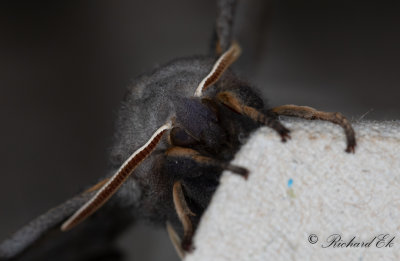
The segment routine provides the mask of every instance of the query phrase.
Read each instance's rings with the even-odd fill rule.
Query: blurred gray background
[[[91,1],[3,2],[0,6],[0,161],[0,241],[33,218],[66,199],[105,173],[115,117],[126,86],[139,74],[178,57],[207,53],[216,13],[214,0],[198,1]],[[364,119],[387,120],[400,119],[400,33],[399,9],[395,1],[300,1],[296,0],[272,1],[251,0],[239,5],[237,27],[237,37],[244,51],[234,69],[260,88],[273,106],[291,103],[310,106],[329,111],[340,111],[353,120]],[[131,260],[178,260],[165,232],[146,226],[136,226],[125,234],[120,244],[129,249]]]

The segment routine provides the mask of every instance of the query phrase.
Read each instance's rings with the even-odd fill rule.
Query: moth
[[[217,187],[223,170],[228,170],[243,177],[245,182],[249,174],[245,168],[230,164],[235,154],[253,131],[262,126],[271,127],[283,142],[288,141],[290,131],[279,122],[279,115],[292,116],[312,120],[327,120],[343,127],[347,141],[346,152],[354,152],[356,144],[355,133],[348,120],[339,113],[322,112],[306,106],[287,105],[270,108],[255,88],[235,75],[229,68],[239,56],[242,51],[233,36],[233,21],[236,3],[232,0],[221,0],[217,2],[216,40],[213,44],[213,54],[178,59],[137,78],[128,89],[120,109],[115,132],[115,140],[110,159],[112,166],[111,172],[87,190],[34,220],[3,242],[0,246],[0,259],[42,260],[56,255],[58,260],[119,260],[123,258],[113,243],[118,234],[137,219],[143,218],[166,227],[178,252],[182,256],[195,248],[192,241],[195,230]]]

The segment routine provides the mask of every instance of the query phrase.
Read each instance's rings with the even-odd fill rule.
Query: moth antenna
[[[233,42],[230,48],[224,53],[221,56],[216,62],[213,67],[210,73],[201,81],[196,90],[194,96],[197,97],[201,97],[203,92],[210,86],[216,82],[226,70],[239,56],[241,52],[241,49],[237,42]]]
[[[67,220],[62,224],[61,229],[63,231],[67,231],[87,218],[108,201],[108,200],[120,187],[130,175],[133,171],[144,159],[150,155],[160,141],[164,133],[172,127],[172,122],[170,121],[158,129],[147,142],[147,143],[133,153],[122,165],[119,169],[99,190],[95,195],[78,210]]]

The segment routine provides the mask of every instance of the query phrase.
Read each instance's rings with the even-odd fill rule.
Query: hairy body
[[[247,170],[229,163],[253,130],[263,125],[273,128],[284,142],[289,136],[289,131],[279,123],[277,116],[282,115],[302,117],[311,120],[316,119],[327,120],[340,125],[344,128],[347,139],[347,152],[354,152],[355,142],[354,132],[349,123],[341,114],[320,112],[309,107],[290,105],[270,109],[257,90],[238,78],[228,68],[240,54],[240,47],[232,41],[232,23],[235,0],[219,0],[218,5],[222,10],[217,19],[217,32],[216,55],[178,59],[149,73],[138,77],[128,89],[119,112],[116,127],[114,145],[110,154],[111,169],[108,175],[86,191],[36,219],[0,244],[0,260],[16,257],[22,260],[40,260],[50,258],[49,254],[60,255],[56,260],[90,260],[99,258],[116,260],[123,258],[114,247],[114,238],[136,219],[146,219],[163,226],[167,224],[168,231],[175,235],[171,237],[179,253],[192,250],[192,238],[201,217],[218,185],[220,176],[224,168],[247,178]],[[86,219],[84,223],[76,226]]]
[[[191,209],[195,209],[198,217],[192,217],[195,224],[208,204],[217,186],[222,169],[211,165],[202,165],[184,157],[171,156],[165,154],[174,142],[180,142],[187,147],[197,151],[202,155],[216,159],[222,162],[229,162],[253,129],[261,125],[233,111],[220,103],[215,97],[217,93],[228,90],[237,92],[246,98],[246,103],[256,107],[261,110],[266,111],[265,103],[254,90],[240,80],[230,71],[226,72],[213,87],[208,89],[202,98],[192,97],[199,83],[211,69],[215,61],[214,57],[196,57],[176,60],[149,74],[141,76],[130,86],[122,104],[116,128],[115,142],[111,155],[111,160],[116,169],[139,147],[147,141],[151,133],[167,119],[174,118],[175,124],[183,132],[172,132],[170,137],[166,136],[162,139],[153,153],[135,169],[128,181],[121,188],[117,195],[124,202],[132,201],[132,205],[137,201],[129,196],[135,185],[142,192],[140,202],[141,215],[163,225],[168,219],[180,230],[172,198],[172,191],[173,183],[177,180],[183,180],[183,185]],[[201,103],[204,98],[208,100],[209,104]]]

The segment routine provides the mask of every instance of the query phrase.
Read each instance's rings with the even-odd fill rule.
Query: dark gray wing
[[[61,223],[75,212],[80,207],[94,195],[95,191],[88,193],[84,193],[70,199],[35,219],[12,235],[0,244],[0,260],[121,260],[122,255],[114,245],[115,238],[118,234],[129,226],[133,219],[131,212],[126,209],[121,208],[115,201],[110,201],[102,210],[85,222],[68,232],[61,232],[60,227]]]

